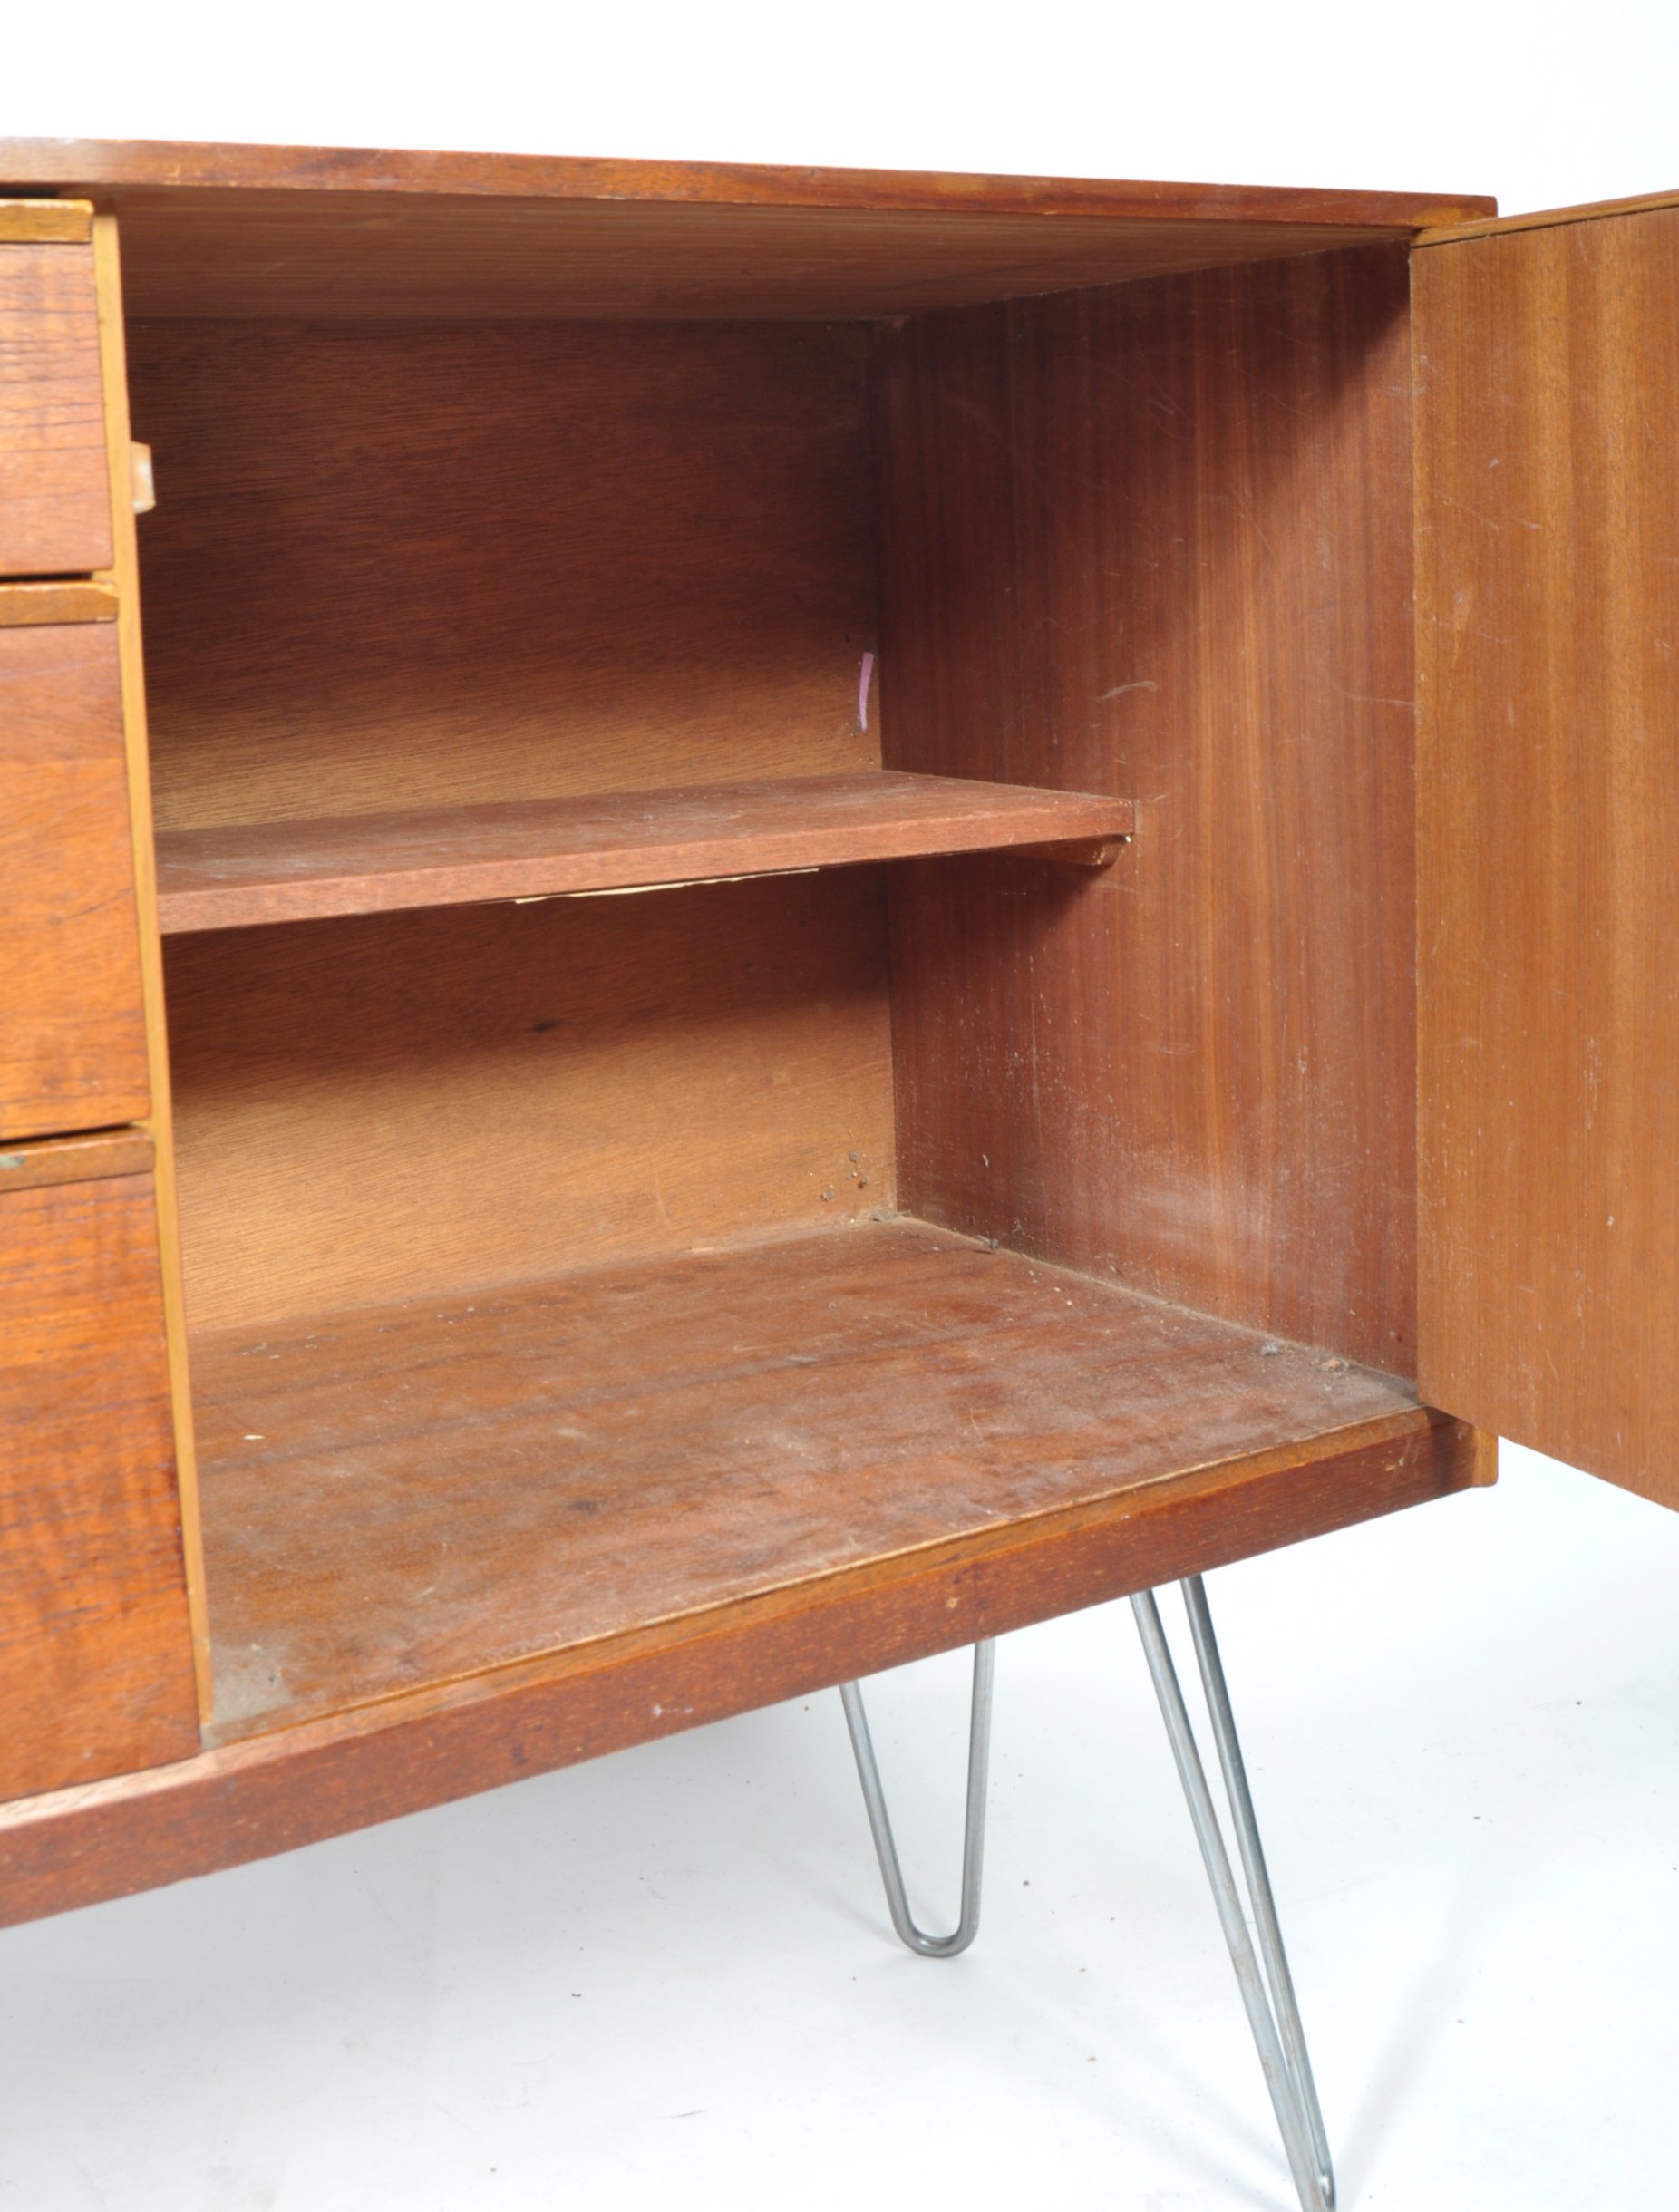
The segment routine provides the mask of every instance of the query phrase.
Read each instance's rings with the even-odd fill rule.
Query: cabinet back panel
[[[859,661],[876,641],[864,332],[825,325],[337,325],[140,321],[129,335],[135,432],[153,445],[160,505],[140,526],[153,765],[160,828],[870,768],[879,763],[878,732],[858,726]]]
[[[791,1227],[825,1227],[893,1204],[893,1138],[883,890],[876,871],[855,870],[645,895],[442,909],[183,936],[166,945],[187,1300],[193,1328],[262,1324],[329,1309],[532,1279],[586,1263],[654,1256]]]
[[[1032,863],[982,859],[898,873],[893,947],[900,1167],[905,1208],[1218,1315],[1410,1373],[1415,1315],[1411,427],[1405,256],[1373,247],[915,320],[881,341],[883,677],[888,765],[1127,794],[1137,801],[1137,840],[1102,877],[1054,886]]]

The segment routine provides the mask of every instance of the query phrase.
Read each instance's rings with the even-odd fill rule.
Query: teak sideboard
[[[1498,1432],[1679,1504],[1679,200],[1495,220],[1490,202],[1392,195],[271,149],[34,141],[0,145],[0,1918],[17,1920],[231,1864],[1022,1625],[1490,1480]]]

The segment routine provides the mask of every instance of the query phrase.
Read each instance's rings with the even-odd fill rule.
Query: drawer
[[[92,245],[87,243],[21,241],[15,235],[30,214],[28,204],[0,202],[0,576],[44,576],[81,573],[111,566],[112,537]],[[88,231],[88,212],[60,203],[51,219],[60,229]]]
[[[114,622],[7,625],[5,604],[27,594],[0,585],[0,1140],[116,1125],[146,1114],[150,1105],[128,782]]]
[[[0,1151],[0,1798],[15,1797],[183,1758],[199,1748],[170,1412],[150,1140],[135,1132]]]

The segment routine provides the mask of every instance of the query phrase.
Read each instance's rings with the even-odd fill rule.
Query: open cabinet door
[[[1421,1388],[1424,1397],[1466,1420],[1679,1507],[1679,205],[1673,201],[1471,226],[1424,238],[1412,259],[1418,411],[1420,943]]]

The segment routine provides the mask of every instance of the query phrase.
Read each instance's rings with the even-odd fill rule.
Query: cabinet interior
[[[656,297],[570,317],[552,297],[444,320],[422,312],[424,278],[263,307],[212,263],[199,296],[186,257],[144,276],[127,333],[134,432],[154,448],[160,502],[140,534],[170,1051],[218,1732],[227,1737],[566,1651],[675,1613],[774,1595],[829,1570],[1352,1431],[1411,1411],[1415,1311],[1410,380],[1405,247],[1393,243],[1044,289],[998,265],[953,305],[917,265],[834,320],[794,254],[722,320],[723,261],[674,259]]]

